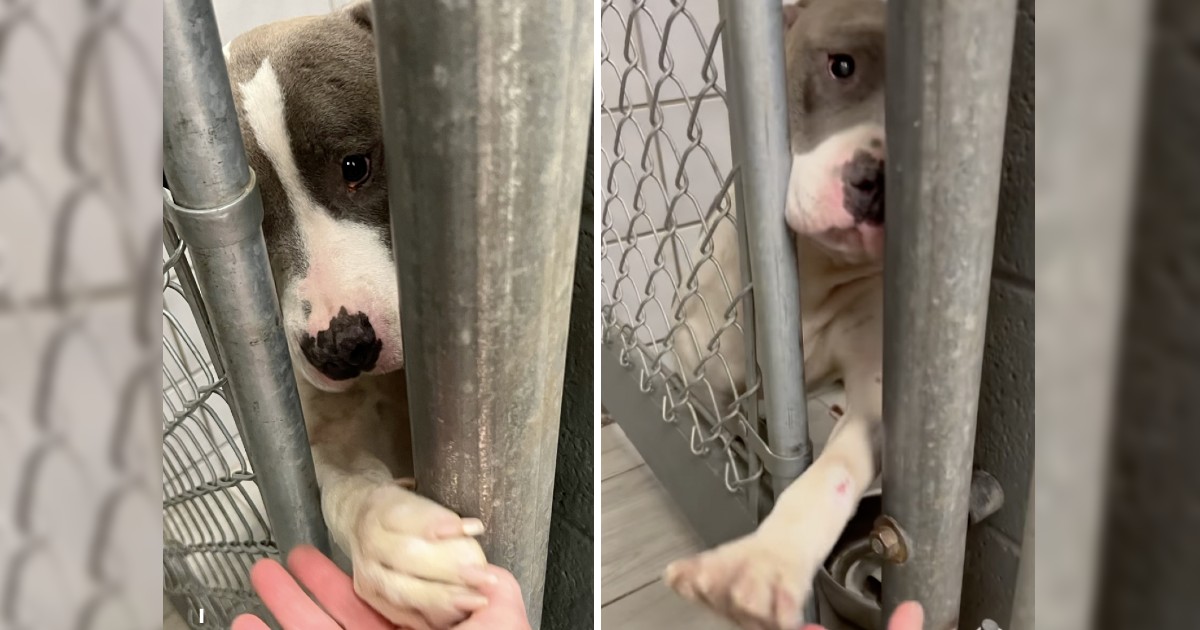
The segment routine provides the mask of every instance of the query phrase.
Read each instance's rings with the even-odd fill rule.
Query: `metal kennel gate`
[[[601,9],[602,134],[602,400],[703,540],[712,546],[752,530],[778,493],[810,463],[794,258],[782,214],[790,161],[783,61],[781,4],[727,0],[707,0],[604,0]],[[905,598],[924,602],[929,628],[953,627],[959,611],[974,437],[1016,2],[888,2],[888,202],[886,284],[885,404],[889,441],[884,457],[884,513],[897,521],[909,550],[907,562],[884,565],[884,609],[890,611]],[[710,239],[722,223],[737,223],[743,289],[727,291],[718,304],[705,304],[714,334],[703,341],[698,369],[682,374],[673,335],[686,328],[681,306],[697,298],[696,276],[705,265],[718,265]],[[740,389],[703,367],[709,361],[730,372],[721,347],[722,336],[732,329],[744,339],[747,382]],[[729,163],[711,146],[729,129]],[[722,385],[736,391],[728,405],[713,393]],[[612,24],[624,35],[618,42],[607,29]],[[684,112],[673,123],[670,109]]]
[[[572,278],[590,109],[592,8],[564,0],[528,12],[525,0],[416,8],[408,3],[378,3],[374,7],[395,246],[401,291],[405,353],[418,489],[461,514],[480,517],[489,530],[480,539],[490,561],[511,570],[521,584],[531,625],[540,627]],[[164,334],[164,566],[166,590],[195,627],[226,626],[238,612],[260,608],[246,578],[252,562],[307,542],[329,552],[310,453],[260,226],[263,212],[254,175],[246,162],[211,0],[168,0],[164,20],[164,172]],[[196,612],[203,606],[209,619],[201,626]],[[488,67],[488,82],[478,78],[479,67]]]
[[[321,512],[314,470],[261,229],[263,205],[245,155],[211,0],[176,0],[164,4],[164,185],[164,272],[164,416],[163,439],[164,497],[164,587],[178,610],[195,627],[228,625],[240,611],[263,613],[248,581],[249,570],[255,560],[307,542],[328,553],[330,549]]]

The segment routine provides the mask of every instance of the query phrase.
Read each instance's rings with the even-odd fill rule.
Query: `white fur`
[[[304,376],[316,386],[331,391],[344,390],[349,383],[331,381],[318,373],[303,357],[298,344],[304,332],[312,336],[325,329],[343,307],[350,313],[365,312],[377,335],[385,344],[374,372],[386,372],[399,368],[402,362],[402,348],[398,312],[398,287],[392,258],[381,236],[370,227],[333,218],[328,210],[316,201],[305,187],[293,154],[286,124],[284,96],[275,70],[267,58],[252,79],[241,85],[246,124],[250,127],[259,146],[270,161],[283,188],[297,225],[308,268],[304,279],[284,279],[281,303],[289,347]],[[306,317],[302,305],[305,300],[311,305],[311,313]]]

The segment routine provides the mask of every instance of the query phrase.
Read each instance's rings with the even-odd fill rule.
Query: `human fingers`
[[[919,602],[913,601],[909,601],[901,604],[894,612],[888,624],[888,630],[922,630],[924,623],[924,618],[923,609]]]
[[[327,613],[343,627],[358,630],[393,630],[395,627],[360,598],[355,592],[352,579],[327,557],[311,545],[300,545],[288,554],[287,562],[289,570],[317,600]]]
[[[471,615],[467,621],[457,626],[455,630],[529,630],[530,627],[519,584],[510,572],[495,566],[488,566],[487,573],[492,579],[478,586],[479,590],[488,600],[487,606]]]
[[[235,618],[231,626],[231,630],[270,630],[269,626],[259,618],[253,615],[246,613]]]
[[[309,597],[286,570],[277,561],[265,559],[257,562],[252,569],[250,576],[252,584],[266,606],[285,630],[340,630],[341,628],[318,604]]]

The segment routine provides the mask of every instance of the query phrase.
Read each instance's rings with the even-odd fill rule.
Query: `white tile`
[[[327,13],[331,10],[329,0],[279,0],[271,2],[247,2],[243,0],[215,0],[213,4],[217,19],[222,43],[227,43],[239,35],[259,25],[294,17]]]
[[[164,346],[163,361],[172,377],[178,379],[185,373],[193,373],[206,364],[211,366],[211,361],[197,322],[190,307],[175,284],[163,291],[163,322],[164,344],[171,344],[174,354]]]
[[[645,68],[643,50],[632,13],[630,0],[612,0],[601,5],[601,70],[603,107],[612,109],[633,107],[647,103],[650,83]],[[621,99],[622,86],[624,90],[624,100]]]
[[[677,276],[671,255],[656,256],[660,241],[651,235],[636,239],[631,245],[624,241],[606,244],[605,257],[601,264],[604,288],[614,306],[614,317],[625,324],[634,327],[638,340],[659,350],[674,320],[674,310]]]
[[[706,52],[720,20],[717,0],[648,0],[643,10],[638,13],[639,26],[646,52],[646,65],[652,86],[662,83],[658,90],[658,101],[662,102],[701,95],[711,82],[709,77],[715,76],[718,85],[724,86],[723,57],[720,38],[716,43],[711,58],[712,67],[705,73]],[[665,41],[668,55],[661,55]],[[675,4],[681,5],[682,10],[676,9]]]
[[[631,233],[646,234],[663,225],[665,219],[668,199],[658,145],[647,109],[633,111],[626,115],[614,112],[602,115],[600,140],[602,152],[600,180],[604,200],[602,237],[608,240],[625,236]]]
[[[665,184],[669,206],[677,225],[683,225],[700,220],[706,214],[721,191],[732,165],[728,116],[724,102],[719,99],[707,99],[698,102],[667,105],[662,108],[663,132],[658,138],[663,164]],[[690,106],[698,109],[694,122]]]

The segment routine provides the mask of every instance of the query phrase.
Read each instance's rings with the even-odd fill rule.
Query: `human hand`
[[[285,630],[400,630],[380,615],[356,595],[351,578],[315,548],[306,545],[295,548],[288,556],[287,561],[291,574],[275,560],[259,560],[251,570],[251,582],[264,603]],[[530,630],[519,585],[510,573],[498,567],[490,566],[487,571],[494,579],[478,588],[488,600],[487,606],[476,611],[453,630]],[[268,626],[256,616],[244,614],[234,620],[231,630],[269,630]],[[312,593],[315,601],[301,589],[300,583]]]
[[[924,621],[923,609],[919,603],[914,601],[910,601],[901,604],[894,612],[887,626],[888,630],[922,630]],[[820,625],[809,624],[802,630],[825,630]]]

